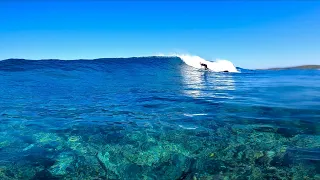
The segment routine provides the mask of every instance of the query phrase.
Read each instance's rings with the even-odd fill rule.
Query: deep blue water
[[[37,61],[25,60],[0,60],[0,179],[166,179],[320,179],[320,70],[289,70],[275,71],[249,70],[241,69],[241,73],[220,73],[198,70],[186,65],[179,58],[149,57],[145,58],[83,60],[72,61],[52,60]]]

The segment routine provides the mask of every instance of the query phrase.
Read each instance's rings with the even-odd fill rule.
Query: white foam
[[[221,72],[225,71],[232,72],[238,72],[238,71],[234,65],[233,64],[233,63],[227,60],[218,59],[215,61],[214,62],[208,61],[198,56],[191,55],[185,54],[170,54],[172,55],[157,54],[157,56],[178,57],[184,62],[188,65],[198,69],[203,69],[202,65],[201,67],[201,63],[202,63],[206,64],[209,70],[216,72]]]
[[[193,126],[195,127],[189,127],[181,125],[179,125],[179,127],[185,129],[190,130],[194,130],[198,128],[199,127]]]
[[[218,59],[214,62],[208,61],[198,56],[188,55],[176,55],[180,58],[188,65],[198,69],[202,69],[201,63],[203,63],[207,65],[208,69],[209,69],[215,72],[221,72],[225,71],[232,72],[238,72],[236,68],[233,64],[233,63],[227,60],[222,60]]]
[[[195,114],[191,114],[185,113],[184,116],[190,117],[199,116],[204,116],[208,114],[203,113]]]
[[[208,74],[204,71],[193,70],[193,67],[189,66],[182,66],[180,70],[181,70],[182,81],[184,86],[183,92],[187,95],[196,98],[201,98],[206,97],[206,98],[210,97],[214,99],[217,98],[233,99],[234,97],[227,91],[232,91],[236,89],[235,82],[231,73],[212,73]],[[208,89],[216,90],[218,91],[208,91]]]

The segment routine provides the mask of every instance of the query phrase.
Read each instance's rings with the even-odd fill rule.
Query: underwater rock
[[[255,152],[254,155],[254,159],[258,159],[264,156],[264,153],[261,151],[257,151],[259,152]]]
[[[276,132],[276,133],[280,134],[285,137],[290,138],[294,137],[295,136],[300,133],[297,129],[293,128],[291,128],[279,127]]]
[[[75,158],[73,154],[70,152],[62,152],[57,158],[55,164],[54,164],[49,168],[49,172],[53,175],[55,176],[59,176],[68,174],[68,169],[74,169],[71,167],[75,165],[73,163],[75,159]]]
[[[151,167],[149,173],[148,172],[149,177],[152,177],[152,174],[156,174],[163,179],[191,179],[194,173],[193,171],[194,161],[193,159],[187,157],[176,153],[171,156],[169,160],[160,162]]]
[[[258,126],[260,127],[255,127],[254,130],[262,132],[276,132],[277,130],[277,128],[269,126]]]
[[[135,162],[136,164],[141,165],[151,166],[158,163],[162,159],[169,159],[167,158],[171,155],[161,146],[156,146],[152,147],[146,151],[139,152],[137,155],[137,158]]]
[[[53,155],[47,151],[49,150],[45,149],[47,148],[39,147],[34,147],[30,149],[27,152],[23,153],[23,157],[24,163],[28,163],[28,165],[44,167],[45,168],[47,168],[51,166],[55,163],[55,160],[49,156]]]
[[[15,176],[14,173],[13,173],[5,166],[1,166],[0,169],[0,176],[1,180],[9,180],[14,179]]]
[[[274,167],[280,167],[280,166],[284,167],[285,166],[284,161],[284,157],[280,156],[276,156],[271,160],[270,165]]]
[[[263,174],[260,168],[256,167],[255,166],[252,170],[252,178],[255,179],[262,179],[260,178],[264,175]]]
[[[268,166],[270,159],[264,154],[263,156],[255,160],[255,164],[262,166]]]
[[[38,172],[37,172],[33,178],[30,180],[58,180],[61,178],[55,177],[47,170],[43,170]]]
[[[307,135],[297,135],[292,138],[293,145],[297,147],[309,148],[320,147],[320,136],[318,135],[319,136]]]
[[[116,178],[114,179],[118,179],[120,174],[119,172],[121,169],[115,164],[110,161],[110,156],[109,152],[104,152],[106,153],[99,152],[96,156],[99,163],[101,167],[105,172],[108,178],[109,177],[110,179],[110,176]]]
[[[188,180],[192,178],[193,180],[194,176],[193,176],[191,171],[186,171],[188,172],[182,172],[182,175],[175,180]]]
[[[127,172],[125,176],[125,177],[133,179],[143,179],[139,176],[142,174],[143,170],[143,166],[140,166],[135,164],[131,164],[127,166],[125,170]]]
[[[273,151],[267,151],[266,154],[268,158],[273,158],[275,156],[275,152]]]

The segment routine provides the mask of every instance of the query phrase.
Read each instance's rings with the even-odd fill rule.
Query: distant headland
[[[302,65],[300,66],[283,67],[280,67],[270,68],[258,69],[261,70],[286,70],[299,69],[303,69],[307,70],[312,69],[310,70],[315,69],[320,69],[320,65]]]

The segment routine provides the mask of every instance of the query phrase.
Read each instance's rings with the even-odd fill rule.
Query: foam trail
[[[206,113],[192,114],[185,113],[184,116],[190,117],[199,116],[203,116],[208,115]]]
[[[178,57],[188,65],[198,69],[203,69],[203,67],[199,64],[202,63],[207,64],[208,69],[215,72],[221,72],[225,71],[232,72],[238,72],[238,71],[234,65],[233,64],[233,63],[227,60],[222,60],[218,59],[214,62],[208,61],[198,56],[189,55],[177,54],[172,54],[170,55],[166,55],[170,57],[171,56]],[[163,54],[162,54],[158,54],[158,56],[167,56]]]

